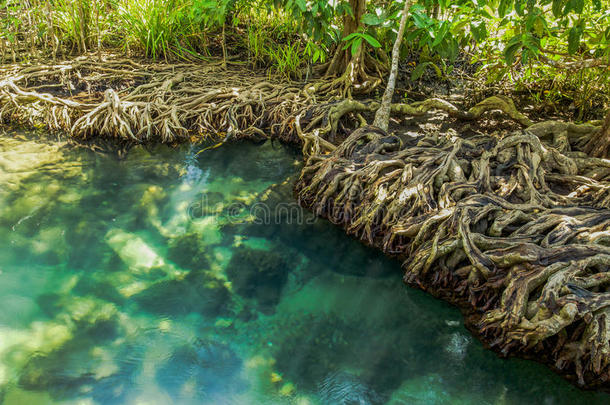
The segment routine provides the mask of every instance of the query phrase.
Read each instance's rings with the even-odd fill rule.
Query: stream
[[[193,145],[136,147],[124,158],[74,148],[33,133],[13,132],[0,135],[0,404],[433,404],[610,403],[608,394],[581,391],[533,360],[501,359],[485,348],[465,330],[459,310],[401,282],[400,264],[346,236],[342,230],[298,208],[289,187],[302,166],[298,152],[275,143],[238,143],[209,150]]]

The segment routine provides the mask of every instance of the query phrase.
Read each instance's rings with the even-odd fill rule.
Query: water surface
[[[297,209],[287,179],[299,172],[299,157],[294,151],[269,143],[258,145],[242,143],[202,152],[195,146],[135,148],[124,159],[73,148],[26,134],[0,135],[0,404],[402,404],[459,403],[468,404],[575,403],[608,403],[608,395],[577,390],[542,365],[529,361],[500,359],[470,336],[457,309],[401,283],[401,266],[344,235],[342,231]]]

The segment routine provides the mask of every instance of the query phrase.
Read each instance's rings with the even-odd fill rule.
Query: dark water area
[[[609,403],[607,394],[580,391],[536,362],[515,359],[505,360],[484,349],[463,326],[459,310],[402,283],[400,265],[345,235],[341,230],[300,210],[292,198],[288,178],[298,174],[301,159],[295,152],[277,145],[241,143],[201,152],[196,146],[135,148],[124,159],[73,149],[24,134],[19,139],[10,134],[0,138],[0,404],[438,404]]]

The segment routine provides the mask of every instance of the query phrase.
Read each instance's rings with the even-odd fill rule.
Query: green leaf
[[[515,54],[522,48],[522,43],[521,36],[517,35],[510,40],[507,45],[504,51],[504,57],[507,64],[510,65],[514,62]]]
[[[545,20],[539,17],[534,21],[534,32],[540,37],[542,37],[544,33],[545,27]]]
[[[352,9],[349,3],[343,2],[341,2],[340,5],[342,8],[343,12],[344,12],[353,18],[354,18],[354,14]],[[342,14],[341,12],[340,14]]]
[[[422,63],[418,64],[412,72],[411,76],[411,80],[414,81],[419,80],[417,79],[421,78],[430,62],[424,62],[426,63]]]
[[[306,1],[304,0],[295,0],[296,5],[298,6],[301,11],[301,12],[305,12],[307,10]]]
[[[410,43],[412,42],[420,35],[421,31],[420,30],[416,30],[411,32],[407,35],[406,42]]]
[[[384,21],[378,17],[378,16],[374,14],[368,13],[369,14],[365,14],[362,18],[362,22],[367,25],[371,26],[375,26],[380,24]]]
[[[352,33],[342,39],[342,41],[348,41],[352,39],[361,35],[360,33]]]
[[[412,15],[416,27],[421,28],[426,28],[430,25],[430,21],[429,17],[424,14],[418,13],[413,13]]]
[[[483,16],[489,19],[493,19],[494,18],[486,9],[482,8],[480,10],[479,8],[479,13]]]
[[[449,30],[449,25],[447,22],[443,22],[439,31],[437,34],[435,39],[431,46],[434,48],[435,47],[439,45],[444,39]]]
[[[515,9],[516,13],[520,16],[524,16],[525,14],[525,10],[526,2],[523,0],[515,0]]]
[[[584,0],[571,0],[572,6],[572,10],[578,14],[580,14],[583,12],[584,6]]]
[[[564,0],[553,0],[552,5],[552,9],[553,15],[557,18],[561,17],[563,15],[562,12],[563,7],[564,3]]]
[[[368,34],[362,34],[362,38],[364,38],[372,47],[377,48],[381,47],[381,45],[375,38]]]
[[[569,32],[568,35],[568,51],[570,54],[574,54],[579,49],[582,32],[580,28],[578,27],[572,27]]]
[[[474,38],[477,42],[481,42],[483,40],[487,38],[488,32],[487,34],[486,24],[483,22],[474,22],[470,24],[470,29],[472,33]]]
[[[351,52],[352,56],[355,56],[357,54],[358,50],[361,45],[362,41],[362,39],[361,37],[357,37],[352,43],[351,48]]]

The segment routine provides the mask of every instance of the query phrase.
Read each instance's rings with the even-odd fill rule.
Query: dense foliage
[[[0,5],[0,42],[3,61],[25,61],[42,57],[58,58],[110,48],[155,59],[176,60],[204,59],[212,55],[236,56],[256,66],[272,67],[270,71],[282,77],[302,79],[309,74],[311,65],[328,62],[338,48],[354,54],[363,46],[370,51],[379,47],[387,56],[394,41],[403,1],[371,0],[1,0]],[[579,119],[585,119],[591,109],[600,110],[607,104],[610,92],[610,0],[440,0],[412,1],[402,52],[415,57],[416,67],[410,72],[413,80],[432,75],[444,78],[450,75],[456,62],[475,64],[479,79],[487,84],[510,83],[518,90],[530,91],[534,98],[553,104],[569,100]],[[353,7],[365,7],[358,21],[353,22]],[[376,50],[375,58],[387,63]]]

